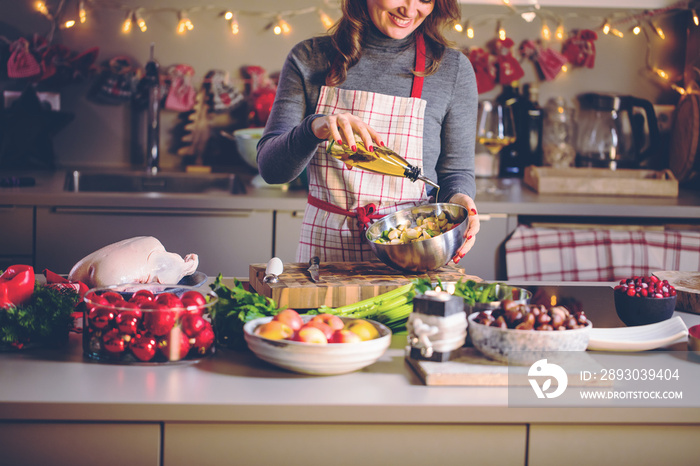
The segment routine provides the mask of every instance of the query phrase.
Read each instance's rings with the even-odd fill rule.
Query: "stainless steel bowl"
[[[463,206],[449,203],[439,203],[435,204],[428,204],[404,209],[388,215],[371,225],[366,232],[366,238],[376,256],[387,265],[396,269],[409,272],[421,272],[437,269],[449,263],[464,240],[463,236],[467,227],[468,212]],[[375,240],[381,236],[384,231],[409,221],[415,226],[418,216],[429,214],[438,214],[444,211],[458,225],[451,230],[438,236],[428,239],[406,244],[396,244],[376,243]]]
[[[518,304],[529,304],[530,300],[532,297],[532,292],[523,288],[507,285],[503,283],[495,283],[494,288],[495,297],[499,298],[495,301],[487,302],[477,302],[471,306],[465,303],[465,310],[468,315],[474,312],[493,310],[499,308],[502,301],[507,299],[512,300]],[[490,285],[490,283],[480,283],[475,286],[475,290],[480,291],[484,289]]]

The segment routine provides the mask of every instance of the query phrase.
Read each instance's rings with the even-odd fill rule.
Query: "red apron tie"
[[[349,210],[343,209],[329,202],[317,198],[309,194],[307,200],[308,204],[320,209],[328,212],[357,218],[358,224],[362,229],[363,233],[367,229],[372,220],[380,219],[385,216],[382,214],[376,214],[377,209],[375,204],[371,203],[364,206],[360,206],[353,210]]]

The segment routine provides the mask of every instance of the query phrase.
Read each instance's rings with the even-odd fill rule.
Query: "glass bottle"
[[[523,101],[520,93],[518,81],[514,81],[509,85],[504,85],[502,93],[498,96],[497,101],[511,108],[515,125],[516,140],[511,144],[503,148],[500,153],[500,177],[521,177],[523,170],[523,160],[520,154],[521,150],[519,146],[524,128],[523,109]]]
[[[349,167],[358,167],[371,172],[398,177],[405,177],[414,182],[420,180],[429,185],[434,187],[439,190],[439,186],[434,182],[422,175],[420,167],[413,166],[395,152],[385,147],[375,147],[372,152],[368,151],[359,137],[356,137],[356,144],[357,150],[353,151],[345,142],[341,145],[332,140],[328,144],[326,152],[333,157],[343,162]]]
[[[532,165],[541,166],[543,163],[543,128],[544,112],[538,103],[539,95],[539,90],[536,83],[525,85],[526,93],[528,97],[524,104],[525,127],[520,146],[522,150],[523,164],[523,168]]]
[[[557,168],[564,168],[573,166],[576,158],[576,151],[574,145],[574,125],[572,109],[569,108],[564,98],[560,97],[550,98],[545,107],[545,118],[543,128],[543,164]]]

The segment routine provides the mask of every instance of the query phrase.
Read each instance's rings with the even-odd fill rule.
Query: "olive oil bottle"
[[[387,175],[399,177],[404,177],[414,182],[420,180],[427,184],[436,188],[437,192],[435,196],[436,200],[440,189],[439,185],[422,175],[420,167],[413,166],[395,152],[385,147],[375,147],[372,152],[368,151],[361,140],[357,138],[356,146],[358,150],[352,151],[350,147],[345,143],[341,145],[331,139],[328,144],[326,152],[333,157],[345,163],[349,168],[356,167],[372,172]]]

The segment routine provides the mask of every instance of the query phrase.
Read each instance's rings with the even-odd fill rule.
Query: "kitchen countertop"
[[[58,170],[49,172],[11,173],[15,175],[33,176],[37,181],[34,187],[0,188],[0,205],[27,205],[93,207],[111,206],[142,208],[283,210],[304,210],[306,203],[307,192],[302,189],[284,191],[277,188],[256,188],[248,186],[245,194],[230,194],[222,191],[197,194],[147,193],[105,193],[85,192],[77,193],[65,191],[63,187],[67,170]],[[591,216],[700,219],[700,192],[681,189],[678,198],[623,196],[542,195],[525,186],[520,179],[481,179],[477,180],[477,205],[481,213],[496,213],[517,215],[576,216]]]
[[[220,350],[213,357],[194,363],[155,367],[101,364],[83,359],[79,335],[72,334],[67,348],[55,350],[43,349],[11,353],[0,353],[0,420],[47,421],[220,422],[440,423],[472,424],[532,423],[689,424],[700,425],[700,406],[677,408],[640,407],[634,408],[509,408],[507,387],[425,386],[404,360],[404,337],[395,336],[390,349],[378,362],[362,370],[346,375],[318,377],[290,373],[262,362],[250,353]],[[588,316],[599,327],[622,326],[613,309],[611,284],[577,283],[562,289],[561,296],[571,296],[581,301]],[[697,373],[698,363],[687,353],[685,344],[679,343],[669,347],[681,356],[683,368]],[[688,326],[700,323],[700,315],[678,313]],[[555,286],[547,283],[521,283],[520,286]]]

